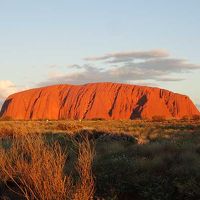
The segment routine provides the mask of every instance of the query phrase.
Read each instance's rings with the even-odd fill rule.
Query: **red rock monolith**
[[[174,118],[179,119],[185,116],[190,117],[200,114],[198,110],[188,96],[174,93],[164,89],[142,86],[114,83],[90,83],[92,84],[78,85],[57,85],[33,89],[14,94],[8,97],[2,107],[1,114],[2,117],[10,117],[14,119],[20,119],[24,120],[35,119],[89,119],[97,118],[110,119],[138,119],[136,118],[150,119],[155,116],[161,116],[167,118]]]

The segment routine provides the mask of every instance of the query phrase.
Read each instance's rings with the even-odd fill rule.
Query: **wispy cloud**
[[[179,75],[195,70],[200,69],[200,65],[191,63],[185,59],[179,59],[171,57],[167,51],[163,50],[152,50],[150,51],[140,51],[126,52],[112,53],[106,54],[102,56],[96,57],[94,56],[84,59],[89,63],[81,65],[75,64],[70,66],[77,68],[77,70],[70,73],[60,73],[58,76],[58,73],[51,73],[47,80],[38,85],[46,85],[63,83],[76,84],[81,84],[89,82],[127,82],[140,81],[147,82],[156,81],[160,82],[175,81],[181,81],[185,79]],[[178,74],[180,78],[175,78],[173,77]]]
[[[60,65],[56,64],[53,64],[49,65],[49,68],[53,68],[51,69],[56,68],[62,68],[60,67],[65,68],[74,68],[79,69],[82,67],[80,65],[76,64]]]
[[[69,64],[71,65],[66,65],[67,68],[72,68],[81,69],[83,67],[81,65],[75,64]]]
[[[93,56],[85,58],[84,60],[89,61],[94,61],[111,60],[110,62],[115,62],[120,61],[118,62],[123,62],[128,60],[128,61],[136,59],[146,59],[144,60],[158,58],[168,57],[169,55],[170,54],[166,51],[161,49],[155,49],[157,50],[145,51],[136,51],[124,52],[112,53],[106,54],[102,56],[96,56],[98,57]]]
[[[165,82],[175,82],[182,81],[185,79],[183,78],[179,78],[165,77],[161,77],[163,78],[159,78],[155,79],[158,81]]]

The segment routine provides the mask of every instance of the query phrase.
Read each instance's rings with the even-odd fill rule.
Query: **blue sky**
[[[0,0],[0,99],[2,100],[8,95],[13,92],[39,86],[60,83],[71,83],[75,84],[98,81],[128,82],[129,83],[161,87],[177,92],[189,95],[197,105],[200,103],[200,27],[200,14],[199,10],[200,4],[200,0],[153,0],[149,1],[145,0],[103,0],[99,1],[91,0],[39,0],[8,0],[6,1]]]

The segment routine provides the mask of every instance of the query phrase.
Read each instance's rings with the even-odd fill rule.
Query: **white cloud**
[[[16,86],[14,83],[9,80],[0,80],[0,96],[1,98],[5,98],[6,97],[12,93],[16,92],[17,91]]]
[[[1,106],[2,105],[4,100],[11,94],[17,92],[17,89],[15,84],[9,80],[0,80],[0,108]]]

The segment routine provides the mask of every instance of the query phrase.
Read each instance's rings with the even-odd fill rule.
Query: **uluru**
[[[45,119],[92,119],[96,118],[111,119],[136,119],[140,118],[145,119],[150,119],[155,116],[161,116],[170,119],[172,118],[179,119],[185,116],[190,117],[194,115],[200,115],[198,110],[188,96],[171,92],[167,90],[151,87],[107,82],[105,83],[92,83],[81,85],[68,85],[66,84],[43,87],[20,92],[12,95],[7,98],[3,105],[0,113],[1,117],[10,117],[14,119],[30,120]]]

